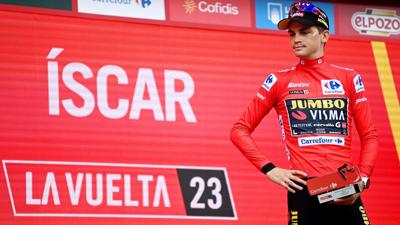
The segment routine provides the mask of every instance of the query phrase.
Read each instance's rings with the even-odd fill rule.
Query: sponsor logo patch
[[[361,76],[361,75],[358,74],[353,80],[354,85],[356,93],[358,93],[364,91],[365,91],[365,90]]]
[[[265,96],[260,93],[257,93],[256,95],[260,100],[264,100],[267,98]]]
[[[367,99],[368,98],[364,97],[356,100],[356,104],[367,101]]]
[[[294,95],[299,94],[309,94],[309,91],[307,90],[290,90],[289,93],[290,94]]]
[[[348,99],[344,98],[326,98],[304,99],[298,98],[300,99],[289,99],[285,100],[285,105],[287,110],[292,136],[295,136],[309,134],[325,134],[348,135]]]
[[[277,79],[277,78],[274,74],[270,74],[264,82],[262,86],[262,87],[268,91],[270,91],[270,90],[275,83],[276,83]]]
[[[339,94],[343,95],[345,92],[343,88],[343,86],[339,80],[331,79],[333,80],[321,80],[321,84],[322,90],[324,95],[334,95]]]
[[[343,137],[337,137],[321,136],[317,136],[315,137],[310,137],[298,138],[298,142],[299,146],[304,146],[323,145],[335,145],[344,146],[345,142]]]
[[[310,85],[310,83],[306,82],[308,83],[303,82],[297,83],[291,82],[288,84],[288,88],[298,88],[309,87]]]

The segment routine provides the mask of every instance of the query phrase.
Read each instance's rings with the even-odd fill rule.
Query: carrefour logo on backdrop
[[[143,8],[149,7],[151,5],[151,1],[149,0],[136,0],[136,4],[140,4]]]
[[[260,29],[267,29],[278,30],[277,25],[280,20],[287,17],[289,12],[290,6],[293,2],[292,0],[267,0],[269,1],[261,0],[256,0],[255,9],[256,7],[256,27]],[[322,8],[329,18],[330,26],[330,33],[335,35],[334,12],[334,4],[330,3],[313,2],[316,6]]]
[[[78,0],[78,13],[85,13],[101,15],[114,16],[146,19],[165,20],[165,5],[164,0]]]

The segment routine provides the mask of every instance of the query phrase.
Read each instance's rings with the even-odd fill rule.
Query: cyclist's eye
[[[300,31],[300,34],[305,35],[310,33],[310,31],[306,30],[302,31]]]

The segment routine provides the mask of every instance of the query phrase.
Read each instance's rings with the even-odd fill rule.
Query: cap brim
[[[280,21],[277,26],[279,30],[285,30],[289,28],[290,23],[294,21],[299,23],[305,26],[309,26],[316,25],[318,24],[314,22],[304,18],[300,17],[294,17],[292,18],[287,18]]]

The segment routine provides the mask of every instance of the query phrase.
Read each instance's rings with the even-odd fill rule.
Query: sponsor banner
[[[78,8],[78,12],[84,13],[113,16],[135,18],[146,19],[161,20],[165,20],[165,5],[164,0],[111,0],[107,1],[101,0],[78,0],[77,3]]]
[[[317,136],[315,137],[310,137],[298,138],[298,142],[299,146],[303,146],[322,145],[337,145],[344,146],[345,141],[343,137],[335,137],[321,136]]]
[[[108,217],[131,218],[160,218],[235,219],[236,215],[225,168],[190,167],[157,165],[120,164],[110,163],[61,162],[43,161],[25,161],[3,160],[3,167],[11,203],[13,208],[14,216],[73,217]]]
[[[284,101],[287,109],[290,127],[292,135],[295,136],[309,134],[333,134],[348,135],[348,100],[345,98],[317,98],[313,99],[288,99]]]
[[[229,26],[246,27],[251,27],[251,10],[250,1],[228,0],[176,0],[172,1],[169,1],[170,19],[174,21],[195,23],[208,24]]]
[[[63,10],[72,10],[72,4],[71,0],[55,0],[57,1],[51,0],[0,0],[0,4],[8,4],[24,6],[36,7],[41,8],[45,8]]]
[[[400,8],[393,8],[373,6],[350,5],[344,4],[336,4],[335,9],[337,12],[337,22],[342,25],[338,27],[337,34],[339,35],[359,37],[372,38],[388,38],[393,39],[400,40]]]
[[[256,16],[256,28],[263,29],[267,29],[278,30],[277,25],[280,20],[288,17],[288,13],[291,5],[294,2],[290,0],[255,0]],[[328,15],[330,28],[329,30],[331,34],[335,34],[335,27],[334,8],[334,4],[330,3],[325,3],[312,1],[314,5],[319,7]]]

